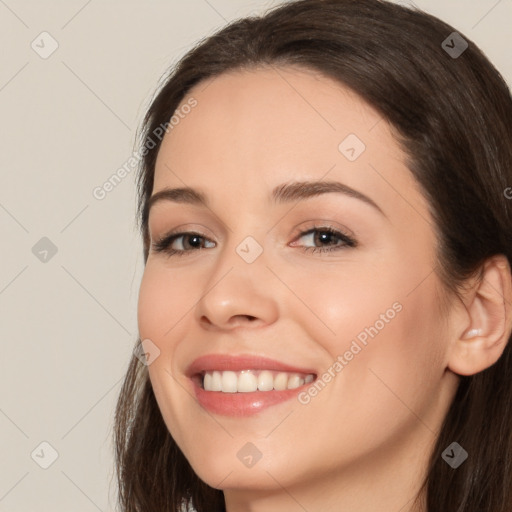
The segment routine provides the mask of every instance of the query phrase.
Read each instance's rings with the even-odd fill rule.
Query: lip
[[[294,389],[278,391],[259,391],[243,393],[227,393],[211,391],[206,391],[200,386],[198,377],[204,372],[217,370],[221,371],[264,370],[270,370],[294,373],[313,374],[316,381],[317,373],[314,369],[289,365],[279,361],[259,356],[243,355],[235,356],[227,354],[212,354],[199,357],[190,364],[185,373],[193,384],[195,395],[200,405],[210,412],[226,416],[242,417],[256,414],[274,405],[282,403],[295,397],[312,383],[305,384]]]

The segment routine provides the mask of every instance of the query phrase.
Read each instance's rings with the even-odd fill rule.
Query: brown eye
[[[356,241],[351,237],[335,229],[325,226],[327,227],[315,227],[301,233],[298,238],[301,238],[305,237],[308,241],[314,244],[320,244],[320,247],[303,247],[303,251],[320,252],[329,252],[339,250],[348,247],[356,247],[357,245]],[[336,244],[337,241],[342,243]]]
[[[201,249],[202,241],[209,243],[211,242],[199,233],[189,232],[185,232],[181,233],[177,233],[168,235],[154,243],[153,246],[155,252],[163,252],[169,255],[183,255],[186,253],[194,252],[194,250]],[[171,247],[175,242],[179,242],[175,245],[182,247]],[[212,241],[213,245],[215,245]]]

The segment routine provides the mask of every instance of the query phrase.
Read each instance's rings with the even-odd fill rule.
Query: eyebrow
[[[281,184],[272,190],[271,197],[274,204],[278,204],[302,200],[328,193],[338,193],[361,200],[376,209],[385,217],[387,217],[381,208],[370,198],[364,194],[344,184],[334,181],[304,181]],[[157,192],[150,197],[147,208],[147,212],[157,203],[164,201],[168,201],[202,206],[210,208],[208,197],[201,191],[188,187],[182,187],[178,188],[165,188]]]

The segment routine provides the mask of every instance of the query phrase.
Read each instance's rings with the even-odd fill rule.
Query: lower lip
[[[244,417],[256,414],[274,405],[280,404],[297,396],[309,384],[293,389],[279,391],[275,390],[271,391],[242,392],[232,393],[227,393],[212,391],[206,391],[195,383],[194,386],[195,393],[200,405],[205,409],[213,413],[228,416]]]

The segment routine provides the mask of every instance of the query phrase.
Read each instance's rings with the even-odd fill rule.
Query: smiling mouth
[[[248,369],[240,371],[220,370],[204,371],[194,376],[194,380],[199,387],[205,391],[227,393],[249,393],[258,391],[262,392],[292,390],[313,382],[316,378],[315,374],[310,373],[286,372],[281,371]]]

